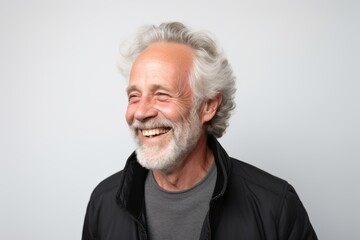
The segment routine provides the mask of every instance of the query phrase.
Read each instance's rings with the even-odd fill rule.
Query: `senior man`
[[[128,102],[126,119],[137,144],[137,149],[128,159],[124,169],[101,182],[92,193],[86,213],[82,240],[148,239],[153,240],[226,239],[317,239],[306,212],[293,187],[286,182],[244,162],[229,157],[217,140],[225,132],[231,112],[234,108],[235,78],[227,60],[209,35],[202,32],[196,32],[177,22],[142,28],[131,43],[121,54],[120,68],[125,77],[129,79],[127,88]]]

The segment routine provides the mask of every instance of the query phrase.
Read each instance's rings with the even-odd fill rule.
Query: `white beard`
[[[165,173],[168,173],[172,171],[184,161],[184,160],[195,147],[199,140],[202,130],[202,126],[197,112],[193,109],[191,110],[189,118],[182,121],[174,122],[164,119],[152,119],[143,123],[135,120],[130,127],[135,135],[134,137],[138,146],[136,150],[137,158],[138,162],[144,167],[151,170],[159,170]],[[172,137],[170,141],[162,144],[161,145],[151,146],[141,143],[137,135],[137,128],[155,128],[159,127],[171,127],[171,131],[165,134],[172,134]]]

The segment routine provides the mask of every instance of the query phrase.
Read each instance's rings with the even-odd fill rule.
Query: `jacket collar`
[[[128,159],[121,176],[119,188],[116,197],[116,201],[119,206],[127,209],[131,214],[131,215],[137,219],[139,219],[143,209],[144,203],[144,185],[146,177],[149,171],[143,167],[137,162],[136,154],[137,153],[133,152]]]
[[[213,195],[212,201],[217,199],[222,196],[225,192],[227,187],[228,181],[228,177],[230,173],[231,166],[231,162],[229,157],[226,152],[214,136],[210,135],[208,137],[208,145],[209,147],[213,152],[214,157],[217,169],[217,178]]]
[[[146,177],[149,171],[141,166],[137,161],[135,151],[128,159],[122,174],[118,191],[116,197],[116,201],[119,206],[127,209],[134,218],[144,221],[143,211],[145,206],[144,201],[144,185]],[[226,152],[214,136],[209,135],[207,141],[210,148],[213,152],[217,169],[217,178],[213,195],[212,202],[223,196],[225,192],[231,167],[229,157]]]

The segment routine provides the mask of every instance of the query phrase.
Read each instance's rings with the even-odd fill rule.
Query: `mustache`
[[[141,121],[135,120],[131,123],[130,128],[133,130],[142,129],[161,128],[172,128],[176,127],[176,123],[173,122],[166,119],[150,119],[146,121]]]

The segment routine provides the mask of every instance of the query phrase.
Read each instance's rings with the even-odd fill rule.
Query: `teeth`
[[[155,129],[143,129],[142,132],[143,136],[149,137],[163,134],[169,131],[169,129],[163,128],[157,128]]]

